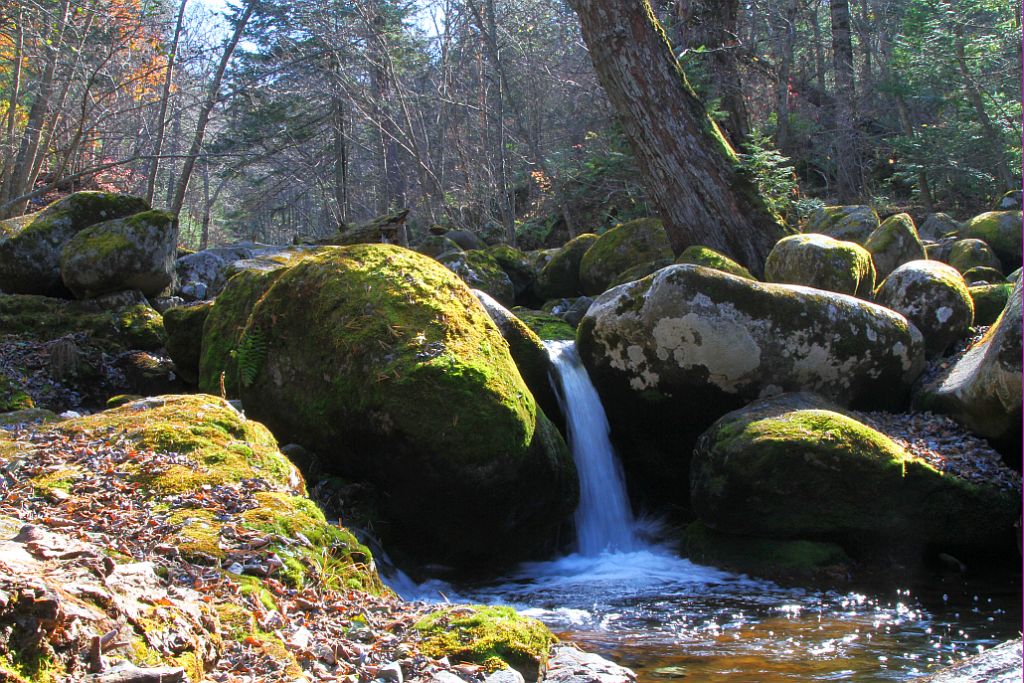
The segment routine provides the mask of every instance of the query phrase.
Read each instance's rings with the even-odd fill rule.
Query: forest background
[[[0,5],[0,217],[19,215],[73,189],[103,189],[147,196],[155,206],[180,210],[180,239],[192,248],[244,239],[275,243],[320,236],[397,208],[410,208],[409,229],[414,237],[436,223],[465,229],[530,250],[654,212],[627,142],[595,74],[574,12],[564,0],[307,0],[287,3],[247,2],[219,7],[200,0],[1,0]],[[821,203],[869,203],[885,214],[895,205],[919,215],[943,210],[961,218],[985,209],[1004,191],[1021,187],[1021,0],[669,0],[652,6],[688,79],[774,208],[795,223]]]

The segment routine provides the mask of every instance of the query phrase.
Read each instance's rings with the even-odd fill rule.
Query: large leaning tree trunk
[[[672,53],[671,47],[647,0],[569,0],[581,21],[582,33],[601,84],[607,94],[630,141],[648,189],[658,207],[674,250],[678,252],[695,243],[719,250],[760,274],[768,252],[785,231],[779,219],[769,210],[750,178],[735,171],[736,155],[689,86]]]

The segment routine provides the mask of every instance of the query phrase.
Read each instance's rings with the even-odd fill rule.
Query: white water
[[[553,341],[545,343],[554,367],[559,403],[566,421],[569,442],[579,477],[580,499],[575,515],[578,553],[586,557],[593,557],[607,551],[630,552],[640,547],[626,490],[623,472],[609,437],[610,429],[602,404],[572,341]]]

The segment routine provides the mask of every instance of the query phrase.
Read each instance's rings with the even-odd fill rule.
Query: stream
[[[676,679],[704,683],[772,683],[786,681],[907,681],[1019,635],[1021,620],[1021,583],[1019,574],[980,580],[945,574],[910,590],[895,575],[888,586],[867,587],[848,593],[789,587],[689,562],[667,547],[643,540],[652,534],[633,519],[621,470],[608,436],[608,424],[598,397],[571,342],[551,342],[547,345],[557,373],[557,387],[580,480],[580,504],[576,513],[577,553],[548,561],[524,564],[507,577],[470,585],[453,585],[437,581],[415,584],[400,573],[390,579],[391,586],[406,599],[511,605],[548,625],[556,634],[635,670],[641,683]]]

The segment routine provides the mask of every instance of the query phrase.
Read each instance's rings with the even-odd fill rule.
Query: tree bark
[[[688,85],[679,68],[666,37],[647,0],[569,0],[581,21],[582,33],[601,84],[610,99],[630,141],[647,186],[658,207],[674,250],[678,253],[690,245],[701,244],[723,252],[756,272],[761,272],[767,253],[785,231],[777,216],[772,215],[749,178],[735,172],[735,154]]]
[[[852,203],[860,191],[860,173],[857,135],[854,126],[854,113],[855,91],[851,23],[848,0],[831,0],[832,39],[835,79],[835,142],[833,155],[835,163],[838,199],[842,203]]]

